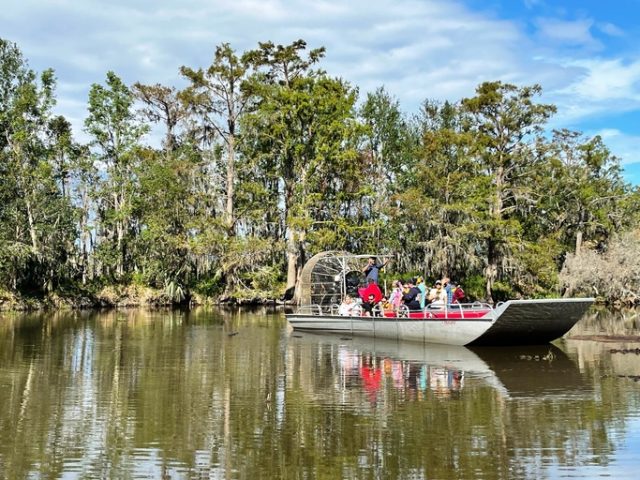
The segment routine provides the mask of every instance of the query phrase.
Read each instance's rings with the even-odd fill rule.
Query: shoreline
[[[93,294],[87,291],[67,295],[57,292],[45,295],[31,296],[18,294],[4,290],[0,290],[0,312],[33,312],[75,310],[102,310],[132,308],[164,309],[169,308],[192,308],[204,306],[232,307],[291,306],[291,303],[277,298],[271,298],[263,292],[251,292],[254,294],[241,297],[227,296],[207,296],[195,294],[178,302],[171,299],[163,290],[132,285],[127,286],[108,286]],[[638,302],[611,301],[604,298],[597,298],[595,305],[613,309],[639,308]]]
[[[177,302],[171,299],[161,290],[156,290],[145,287],[129,287],[106,287],[97,294],[63,295],[57,293],[41,296],[28,296],[5,292],[0,292],[0,312],[32,312],[74,310],[102,310],[132,308],[148,308],[152,309],[175,308],[191,308],[209,305],[235,307],[284,306],[288,304],[281,300],[258,295],[243,298],[223,296],[207,297],[200,295],[194,295],[187,299]]]

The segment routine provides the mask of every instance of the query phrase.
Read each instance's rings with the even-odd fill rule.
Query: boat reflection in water
[[[302,348],[306,345],[325,350],[325,361],[317,362],[329,368],[333,368],[334,392],[343,396],[344,402],[357,405],[357,392],[363,392],[371,405],[376,406],[381,399],[390,400],[389,393],[395,391],[397,401],[432,398],[437,399],[457,399],[467,387],[473,389],[491,386],[502,398],[545,397],[551,395],[557,397],[582,395],[588,390],[576,364],[560,349],[553,345],[506,347],[479,347],[472,349],[461,346],[434,344],[422,344],[364,337],[349,337],[327,334],[322,335],[310,333],[297,333],[290,338],[290,346]],[[312,384],[306,392],[312,395],[325,396],[329,394],[326,383],[314,393]],[[324,379],[331,377],[331,372],[317,372]]]

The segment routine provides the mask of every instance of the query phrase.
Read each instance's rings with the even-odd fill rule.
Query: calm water
[[[125,478],[304,479],[591,478],[635,478],[640,462],[640,345],[623,336],[639,334],[640,312],[614,315],[604,312],[590,314],[570,332],[571,339],[538,348],[473,349],[291,333],[281,312],[231,313],[201,310],[192,312],[115,312],[100,314],[0,315],[0,478]]]

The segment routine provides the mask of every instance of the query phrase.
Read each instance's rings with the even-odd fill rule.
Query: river
[[[0,479],[36,478],[295,479],[394,479],[635,478],[640,462],[640,342],[640,312],[613,313],[593,310],[562,341],[538,347],[472,349],[291,332],[281,312],[202,309],[191,311],[143,311],[79,312],[29,315],[0,314]]]

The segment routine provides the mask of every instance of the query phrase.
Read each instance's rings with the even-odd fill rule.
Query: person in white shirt
[[[436,306],[445,306],[447,303],[447,291],[443,288],[442,281],[438,280],[435,284],[435,288],[431,289],[429,296],[430,304]]]
[[[344,300],[340,306],[338,311],[339,315],[344,316],[350,316],[354,315],[356,304],[351,296],[347,295]]]

